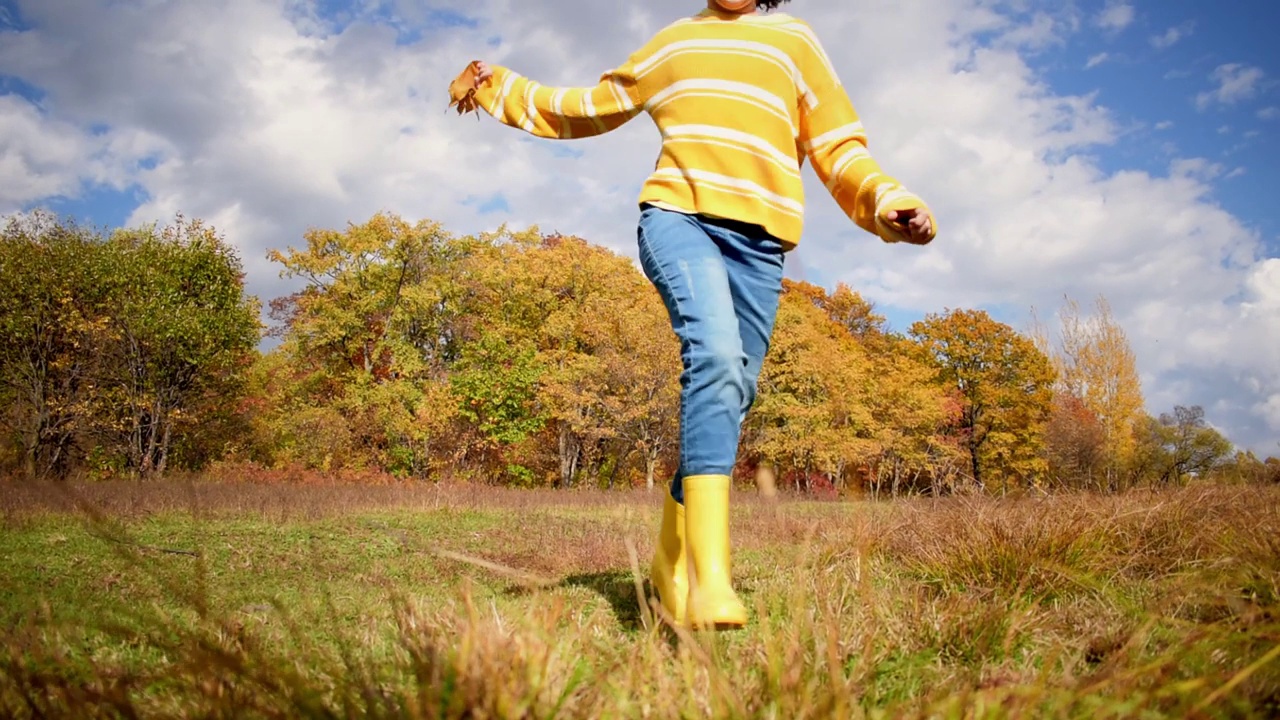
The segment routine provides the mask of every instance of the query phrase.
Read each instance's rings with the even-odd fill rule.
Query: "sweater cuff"
[[[908,242],[911,236],[899,224],[888,219],[888,213],[892,211],[902,211],[916,209],[924,211],[929,216],[931,229],[930,240],[937,236],[938,228],[935,216],[922,199],[900,186],[876,188],[879,195],[876,204],[875,231],[878,236],[886,243]]]

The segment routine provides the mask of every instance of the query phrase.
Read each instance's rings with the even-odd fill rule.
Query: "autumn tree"
[[[777,314],[770,349],[762,368],[756,405],[746,420],[744,443],[751,453],[799,479],[816,472],[839,484],[848,467],[866,465],[875,452],[873,420],[867,401],[866,375],[869,364],[864,352],[844,327],[830,318],[814,299],[814,287],[786,281]]]
[[[368,468],[408,477],[428,477],[441,471],[521,485],[663,485],[679,459],[679,346],[657,293],[631,260],[579,238],[503,229],[473,237],[455,237],[433,221],[410,222],[386,213],[340,229],[311,229],[300,246],[270,253],[298,290],[271,303],[278,346],[259,354],[256,300],[244,294],[241,266],[231,244],[198,220],[97,232],[45,213],[11,219],[0,235],[0,465],[32,477],[66,477],[79,469],[146,477],[224,457],[328,470]],[[1274,478],[1276,462],[1236,453],[1196,407],[1146,419],[1131,353],[1104,300],[1087,320],[1069,303],[1057,351],[1041,340],[1060,372],[1031,341],[979,311],[950,311],[915,324],[907,337],[891,331],[873,305],[844,284],[832,289],[786,280],[756,403],[743,428],[743,464],[765,461],[802,487],[857,488],[892,494],[954,491],[968,474],[980,488],[1039,482],[1047,464],[1059,483],[1115,488],[1128,481],[1175,483],[1190,477]]]
[[[919,358],[910,341],[889,331],[883,316],[876,313],[873,305],[842,283],[831,292],[809,283],[786,280],[784,284],[784,308],[795,302],[807,302],[819,311],[787,316],[776,331],[773,351],[778,360],[796,358],[810,372],[829,375],[823,391],[833,395],[825,412],[844,421],[857,417],[860,421],[829,429],[834,438],[817,438],[838,452],[823,467],[831,467],[838,486],[854,478],[877,494],[886,488],[891,493],[924,490],[940,494],[949,482],[956,457],[955,446],[945,434],[957,407],[933,381],[934,369]],[[805,335],[828,340],[808,343],[807,349],[826,343],[832,356],[827,360],[812,352],[803,356],[791,353],[792,335]],[[784,369],[766,358],[767,375]],[[775,393],[775,383],[762,385],[762,396]],[[785,416],[775,426],[786,427]],[[774,407],[772,397],[764,407]],[[789,407],[797,408],[792,395]],[[779,411],[789,405],[778,404]]]
[[[635,455],[651,476],[673,444],[678,354],[668,327],[658,333],[665,312],[636,268],[623,257],[575,238],[503,229],[474,238],[449,236],[433,223],[410,224],[390,215],[378,215],[360,226],[308,232],[306,247],[273,254],[289,276],[305,280],[303,289],[273,305],[288,362],[275,364],[262,389],[289,409],[257,426],[276,429],[281,461],[302,461],[314,467],[331,468],[335,455],[311,439],[326,434],[345,459],[407,475],[425,475],[447,460],[454,472],[474,472],[492,482],[571,485],[584,475],[594,481],[612,481],[621,462]],[[280,397],[279,382],[294,388]]]
[[[483,257],[477,256],[468,272],[470,313],[486,331],[497,334],[509,347],[527,347],[539,369],[535,397],[529,397],[528,412],[546,424],[556,453],[555,484],[568,487],[583,473],[593,482],[611,483],[621,463],[638,451],[645,465],[646,483],[652,485],[660,455],[673,449],[678,398],[679,350],[658,297],[634,265],[623,257],[575,237],[528,232],[507,234]],[[505,365],[491,370],[499,375],[506,373]],[[611,466],[606,479],[601,477],[605,465]]]
[[[454,239],[437,223],[427,221],[411,224],[395,215],[379,213],[363,224],[349,226],[346,230],[312,229],[305,234],[306,247],[270,251],[269,258],[282,266],[281,277],[303,280],[303,289],[272,302],[272,316],[283,324],[275,330],[293,340],[301,354],[336,373],[354,371],[383,379],[427,366],[441,368],[457,357],[452,322],[460,316],[463,290],[452,270],[481,243]]]
[[[277,462],[298,462],[328,470],[338,464],[369,465],[402,475],[424,475],[450,451],[441,443],[458,408],[447,370],[462,357],[457,335],[465,317],[461,306],[465,292],[456,269],[483,242],[455,239],[434,222],[411,223],[390,214],[376,214],[367,222],[341,230],[315,229],[306,232],[304,247],[273,251],[269,258],[282,265],[282,276],[304,281],[301,290],[273,302],[272,316],[281,324],[273,331],[283,339],[275,353],[288,357],[288,363],[273,363],[273,376],[282,385],[264,386],[264,392],[277,393],[278,411],[258,424],[274,437],[266,444],[278,446]]]
[[[1057,375],[1055,393],[1062,401],[1055,403],[1055,428],[1065,432],[1050,432],[1049,439],[1051,457],[1058,458],[1072,457],[1076,462],[1055,468],[1059,473],[1091,486],[1094,476],[1100,475],[1097,485],[1114,488],[1122,481],[1135,459],[1138,429],[1145,416],[1143,396],[1135,358],[1123,329],[1115,319],[1105,298],[1098,296],[1092,316],[1083,317],[1077,303],[1068,297],[1059,313],[1060,327],[1056,347],[1045,336],[1042,341],[1054,364]],[[1090,435],[1072,431],[1072,421],[1082,422],[1089,427],[1096,427],[1101,437],[1097,453],[1087,445]],[[1092,461],[1085,465],[1079,462],[1090,454]],[[1086,441],[1085,447],[1071,444]]]
[[[895,335],[885,335],[879,352],[870,353],[867,396],[875,430],[876,450],[872,465],[872,487],[878,496],[886,488],[895,498],[902,492],[928,492],[936,496],[955,490],[959,468],[964,466],[965,455],[955,433],[951,432],[961,418],[962,405],[957,393],[935,383],[936,370],[925,362],[909,340]]]
[[[1066,392],[1059,392],[1054,394],[1046,432],[1046,455],[1049,473],[1054,483],[1061,487],[1081,487],[1105,489],[1105,474],[1103,469],[1107,464],[1106,438],[1104,429],[1096,414],[1076,395]]]
[[[657,485],[656,476],[665,456],[673,472],[678,451],[681,365],[678,340],[672,331],[661,299],[642,276],[618,267],[617,272],[628,281],[627,292],[617,295],[607,312],[596,313],[596,321],[588,325],[593,352],[600,360],[605,380],[602,407],[604,416],[612,419],[611,439],[618,449],[619,458],[615,468],[632,452],[637,453],[642,463],[645,488],[652,490]]]
[[[789,280],[785,280],[786,292],[795,293],[807,299],[862,345],[873,345],[884,340],[889,334],[884,316],[877,313],[874,305],[844,283],[838,283],[834,291],[828,293],[824,288],[805,282]]]
[[[952,310],[940,315],[932,314],[911,326],[910,333],[937,370],[937,383],[957,391],[962,399],[960,427],[968,453],[970,472],[978,487],[1000,486],[1003,491],[1012,486],[1034,484],[1045,473],[1044,434],[1049,412],[1054,372],[1049,360],[1029,339],[980,310]]]

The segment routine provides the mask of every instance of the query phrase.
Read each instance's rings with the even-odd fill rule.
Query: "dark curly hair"
[[[780,5],[790,1],[788,0],[757,0],[757,7],[762,10],[769,11],[776,9]]]

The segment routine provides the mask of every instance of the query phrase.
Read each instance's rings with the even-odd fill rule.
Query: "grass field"
[[[466,487],[283,486],[192,482],[154,485],[0,486],[0,715],[7,717],[411,717],[478,718],[1280,717],[1280,487],[1201,487],[1109,497],[1084,495],[869,502],[768,502],[736,492],[732,527],[736,584],[754,615],[740,632],[693,634],[666,625],[639,601],[662,500],[656,493],[528,492]]]

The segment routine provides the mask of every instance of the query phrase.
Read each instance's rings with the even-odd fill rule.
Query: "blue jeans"
[[[669,211],[643,205],[638,230],[639,257],[644,272],[660,294],[680,343],[682,356],[679,466],[670,488],[674,500],[683,503],[682,477],[731,473],[736,461],[742,420],[755,400],[759,373],[770,342],[782,287],[784,252],[781,243],[758,226]]]

